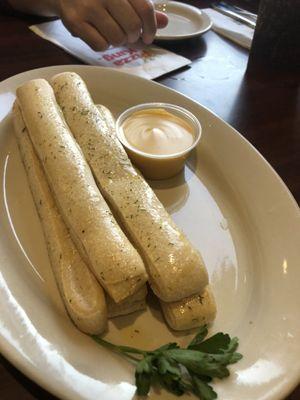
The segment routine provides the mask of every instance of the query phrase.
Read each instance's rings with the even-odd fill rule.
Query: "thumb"
[[[156,11],[155,14],[156,15],[157,27],[159,29],[166,27],[168,23],[168,17],[165,13],[158,11]]]

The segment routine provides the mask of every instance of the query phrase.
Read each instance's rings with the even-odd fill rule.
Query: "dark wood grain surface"
[[[163,46],[177,53],[188,57],[193,60],[192,66],[169,74],[158,79],[159,82],[189,96],[209,108],[234,127],[255,146],[274,168],[286,184],[299,204],[300,200],[300,115],[299,73],[292,69],[268,71],[253,68],[246,74],[248,52],[211,31],[202,37],[188,41],[163,43]],[[81,64],[78,60],[52,44],[41,39],[28,29],[29,24],[42,22],[43,18],[19,15],[5,10],[0,0],[0,81],[23,71],[46,66],[68,64]],[[0,400],[53,400],[53,397],[27,378],[2,357],[0,361]],[[300,400],[300,386],[288,398],[288,400]],[[193,0],[188,3],[205,7],[209,2]],[[246,1],[242,2],[251,7],[255,2]]]

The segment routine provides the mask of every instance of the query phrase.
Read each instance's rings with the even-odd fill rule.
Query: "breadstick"
[[[108,315],[109,318],[113,318],[118,316],[125,315],[132,313],[136,311],[142,310],[146,308],[146,302],[147,288],[145,284],[141,289],[140,289],[133,295],[129,297],[123,301],[117,304],[111,298],[107,296],[107,301]]]
[[[146,281],[147,277],[142,260],[117,223],[110,210],[98,189],[89,167],[71,133],[56,102],[51,86],[44,79],[38,79],[26,83],[17,89],[17,96],[26,125],[36,152],[43,166],[50,187],[53,193],[60,212],[70,232],[75,244],[103,287],[114,300],[115,302],[119,302],[135,293]]]
[[[18,106],[15,102],[13,110],[15,132],[21,156],[27,175],[30,187],[46,240],[48,252],[53,272],[62,298],[67,311],[74,323],[81,331],[91,334],[99,334],[106,328],[107,312],[104,293],[100,285],[82,260],[74,245],[65,225],[58,211],[39,160],[34,150]]]
[[[51,81],[57,100],[63,111],[66,120],[74,136],[81,148],[92,170],[97,183],[103,195],[110,205],[116,217],[143,258],[149,275],[149,282],[156,295],[161,299],[168,302],[180,300],[193,294],[200,293],[208,283],[208,275],[201,256],[175,224],[145,180],[136,172],[110,124],[94,104],[83,80],[76,74],[67,72],[55,76]]]
[[[160,303],[165,319],[170,327],[175,330],[186,330],[210,323],[215,319],[216,313],[216,303],[210,286],[208,285],[201,294],[191,296],[180,301],[169,303],[161,301]]]

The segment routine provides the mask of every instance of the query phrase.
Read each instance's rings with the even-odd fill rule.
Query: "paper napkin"
[[[149,46],[139,43],[132,45],[117,47],[111,47],[107,50],[102,52],[95,52],[84,42],[81,39],[73,37],[65,27],[60,20],[57,20],[36,25],[29,26],[31,30],[41,37],[59,46],[69,53],[81,60],[89,64],[110,67],[132,74],[141,76],[148,79],[152,79],[179,68],[190,64],[191,60],[154,45]]]
[[[220,13],[210,8],[202,10],[212,19],[213,25],[212,30],[221,35],[229,39],[243,47],[250,49],[254,33],[254,29],[246,25]]]

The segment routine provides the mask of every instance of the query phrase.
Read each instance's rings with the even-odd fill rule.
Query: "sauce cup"
[[[197,145],[200,139],[202,131],[201,125],[198,119],[189,111],[179,106],[166,103],[147,103],[134,106],[124,111],[118,118],[116,122],[116,130],[118,138],[124,147],[131,160],[143,174],[145,178],[153,180],[159,180],[171,178],[180,172],[184,167],[185,162],[191,152]],[[138,149],[128,142],[122,128],[123,123],[131,116],[135,113],[142,111],[154,110],[158,110],[162,109],[185,121],[191,127],[193,134],[193,143],[187,148],[180,152],[169,154],[152,154]]]

